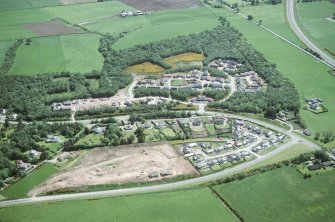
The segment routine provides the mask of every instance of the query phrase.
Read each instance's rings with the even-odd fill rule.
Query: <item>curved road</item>
[[[321,55],[322,59],[327,63],[334,69],[335,69],[335,60],[323,51],[320,49],[309,40],[301,30],[297,23],[295,19],[295,0],[287,0],[286,3],[286,13],[287,19],[292,30],[303,43],[312,50],[316,52]]]
[[[285,134],[291,138],[291,140],[270,153],[251,161],[237,165],[236,167],[226,169],[222,171],[212,174],[188,180],[165,184],[143,187],[139,187],[123,189],[82,193],[66,194],[47,196],[35,197],[20,199],[4,201],[0,201],[0,207],[22,204],[27,204],[40,202],[47,201],[55,201],[77,199],[97,198],[114,196],[135,194],[149,192],[181,188],[187,186],[199,184],[204,183],[215,180],[233,173],[236,173],[272,157],[273,156],[287,149],[293,145],[299,143],[305,144],[312,147],[319,149],[319,146],[302,137],[298,135],[271,124],[267,123],[254,119],[246,117],[236,115],[232,114],[226,114],[214,112],[205,112],[208,114],[212,114],[216,115],[218,114],[226,116],[245,120],[253,122],[264,126],[271,129]]]

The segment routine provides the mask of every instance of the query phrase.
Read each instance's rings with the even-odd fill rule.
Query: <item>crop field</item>
[[[113,46],[113,48],[118,49],[128,48],[137,45],[165,39],[170,39],[176,37],[180,35],[186,35],[192,33],[199,33],[203,31],[212,29],[220,23],[216,17],[211,19],[205,19],[190,21],[171,23],[162,24],[143,28],[135,31],[126,35],[122,38],[117,41]],[[161,35],[157,35],[158,32]]]
[[[10,73],[15,74],[34,74],[50,72],[70,71],[73,72],[88,72],[92,70],[100,70],[104,61],[98,50],[100,36],[93,34],[77,34],[75,35],[70,35],[56,36],[36,38],[32,39],[31,45],[22,44],[18,49],[15,61]]]
[[[303,218],[304,221],[317,221],[315,220],[329,221],[333,221],[333,210],[335,206],[333,188],[335,184],[335,171],[312,177],[308,179],[303,179],[302,175],[296,171],[294,167],[285,167],[283,168],[274,170],[226,184],[215,186],[215,188],[226,201],[247,221],[299,221]]]
[[[301,115],[304,119],[308,127],[313,131],[318,131],[322,132],[328,130],[334,129],[335,113],[335,87],[334,89],[335,78],[328,73],[329,68],[303,52],[295,48],[269,33],[263,29],[241,17],[227,10],[219,10],[221,14],[227,18],[244,36],[247,40],[271,62],[276,64],[278,70],[292,81],[297,89],[301,97],[301,103],[304,103],[303,98],[318,97],[324,100],[324,104],[328,111],[327,113],[317,114],[312,113],[306,110],[301,109]]]
[[[44,22],[49,20],[53,17],[39,9],[25,9],[27,10],[8,11],[4,11],[0,12],[0,16],[1,18],[0,23],[0,27],[5,26],[15,25],[22,24],[31,23]]]
[[[298,14],[298,18],[300,22],[300,25],[303,29],[306,34],[319,46],[323,49],[328,49],[331,53],[328,54],[335,56],[335,21],[328,20],[330,19],[335,11],[335,5],[329,1],[319,1],[317,2],[303,3],[297,4]]]
[[[0,8],[0,12],[1,11],[18,10],[25,9],[42,7],[53,6],[62,5],[73,4],[90,2],[94,2],[97,0],[14,0],[1,0]]]
[[[26,10],[10,11],[0,11],[0,18],[1,16],[0,24],[0,40],[6,40],[22,38],[26,38],[39,36],[24,26],[27,24],[33,24],[42,22],[46,22],[53,18],[53,17],[42,11],[38,9],[24,9]]]
[[[118,14],[123,10],[134,10],[133,8],[122,3],[118,1],[106,1],[108,2],[94,3],[82,4],[62,6],[44,8],[44,10],[55,16],[59,17],[68,21],[76,24],[85,23],[99,19],[108,17],[112,17]]]
[[[181,22],[186,21],[197,20],[213,18],[216,18],[216,15],[208,8],[203,7],[201,8],[183,9],[171,10],[167,10],[151,13],[153,14],[146,15],[147,19],[154,25],[157,25],[167,23]]]
[[[44,181],[53,174],[57,172],[56,168],[51,164],[45,163],[41,166],[41,167],[35,170],[31,173],[6,189],[1,192],[0,194],[10,199],[27,197],[27,192],[36,186],[40,183]]]
[[[98,32],[103,33],[108,33],[112,34],[115,33],[128,32],[132,32],[138,29],[140,29],[151,25],[150,21],[144,16],[137,16],[135,17],[125,17],[127,18],[115,17],[111,18],[101,19],[97,21],[83,25],[83,27],[87,28],[89,30]]]
[[[200,6],[200,1],[196,0],[153,0],[149,1],[143,0],[122,0],[125,4],[133,6],[135,8],[146,11],[154,11],[170,9],[183,8],[192,8]]]
[[[196,222],[209,221],[215,222],[220,221],[231,222],[238,221],[236,217],[223,205],[217,197],[212,194],[208,188],[195,188],[193,189],[172,191],[157,193],[99,199],[70,201],[62,202],[51,202],[32,205],[2,208],[0,209],[1,219],[4,222],[17,221],[15,222],[32,221],[38,222],[79,221],[84,222],[93,221],[108,221],[129,222],[133,221],[140,222],[154,222],[158,221],[163,222],[192,221]]]
[[[160,73],[164,72],[165,69],[162,67],[158,65],[150,63],[151,62],[146,62],[144,63],[128,67],[125,70],[125,72],[130,73],[135,73],[139,74],[144,73],[152,73],[152,74],[156,73]]]

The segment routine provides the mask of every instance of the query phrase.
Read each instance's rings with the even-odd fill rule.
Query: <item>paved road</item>
[[[22,204],[26,204],[47,201],[55,201],[75,199],[80,199],[95,198],[135,194],[148,192],[152,192],[164,190],[181,188],[187,186],[199,184],[215,180],[222,177],[230,174],[239,172],[242,170],[252,166],[265,160],[270,158],[275,155],[287,149],[295,144],[305,144],[319,149],[320,147],[315,144],[296,134],[292,132],[287,131],[277,126],[254,119],[246,117],[236,115],[232,114],[223,114],[226,116],[250,121],[256,123],[260,124],[273,130],[275,130],[287,135],[292,139],[288,143],[284,144],[275,150],[263,156],[251,161],[237,165],[237,166],[212,174],[188,180],[165,184],[152,186],[132,188],[113,190],[93,192],[80,193],[49,196],[36,197],[13,200],[3,201],[0,202],[0,207]],[[209,114],[222,115],[222,113],[210,112],[206,112]]]
[[[286,13],[287,19],[291,28],[293,31],[302,42],[311,49],[321,55],[322,59],[335,69],[335,59],[334,59],[323,51],[323,50],[320,49],[307,38],[303,32],[302,32],[295,19],[295,4],[296,4],[294,0],[286,0]]]

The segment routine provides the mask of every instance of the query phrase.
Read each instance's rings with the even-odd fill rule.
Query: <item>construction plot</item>
[[[168,144],[164,143],[151,143],[149,144],[126,146],[98,148],[94,149],[83,157],[77,165],[66,170],[60,172],[43,183],[38,187],[30,191],[27,195],[34,196],[42,193],[69,188],[91,185],[106,184],[120,184],[132,182],[143,182],[156,180],[160,180],[164,178],[170,178],[178,175],[193,174],[198,173],[188,161],[184,159],[182,154],[178,152]]]

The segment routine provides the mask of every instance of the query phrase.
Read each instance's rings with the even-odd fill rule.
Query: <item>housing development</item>
[[[0,0],[0,222],[33,221],[216,221],[334,221],[335,153],[335,4],[333,0],[310,1],[282,0],[95,0]]]

